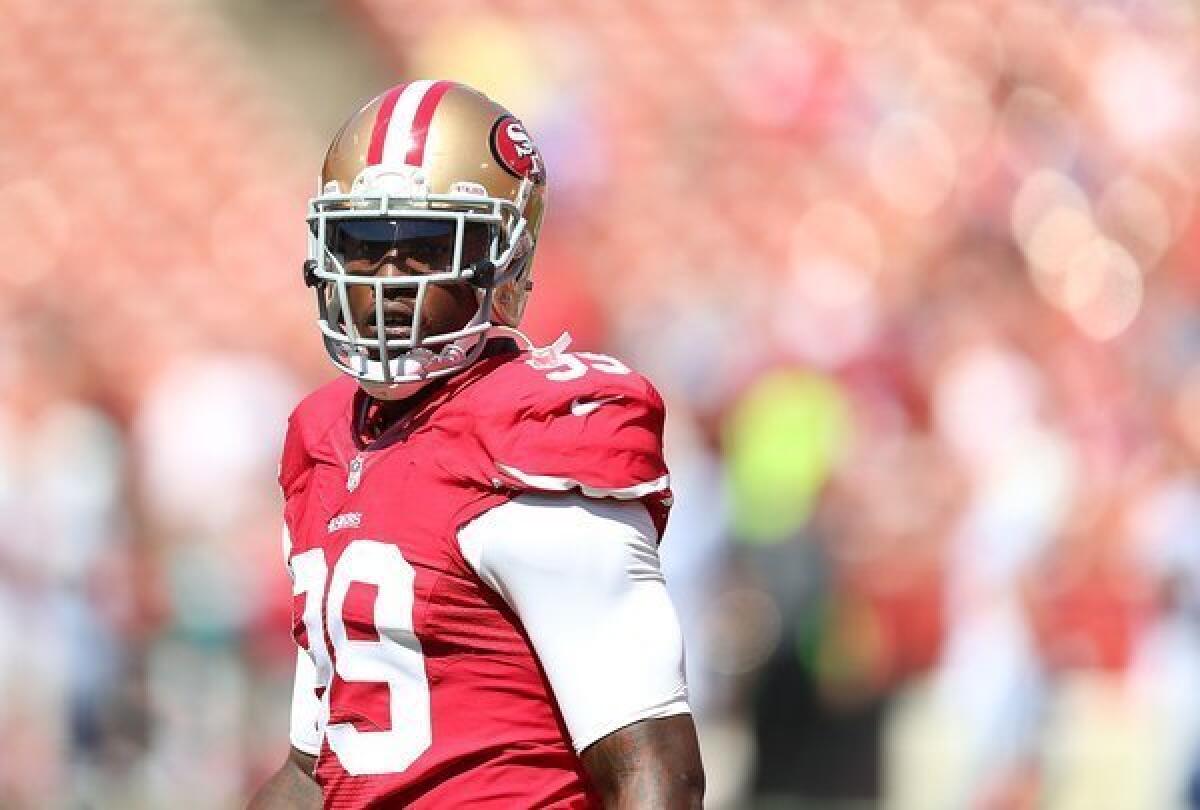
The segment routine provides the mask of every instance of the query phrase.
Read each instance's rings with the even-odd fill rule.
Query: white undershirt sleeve
[[[524,494],[483,514],[459,531],[459,543],[465,558],[482,580],[507,602],[521,620],[547,675],[577,751],[636,721],[689,713],[680,627],[660,570],[654,525],[641,502],[591,498],[578,494],[554,495]]]
[[[289,737],[291,745],[304,753],[315,756],[319,753],[322,742],[322,731],[320,725],[321,703],[316,694],[317,680],[316,667],[310,655],[304,649],[298,649],[296,663],[291,706],[289,729]],[[294,573],[290,561],[292,545],[289,531],[285,523],[282,532],[282,541],[284,560],[289,578],[294,579]]]
[[[299,649],[297,653],[296,666],[291,707],[289,740],[292,746],[305,753],[314,756],[318,755],[321,748],[323,737],[320,725],[321,703],[316,694],[316,666],[306,651]]]

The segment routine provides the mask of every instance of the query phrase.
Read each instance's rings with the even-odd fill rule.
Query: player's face
[[[344,221],[335,225],[329,246],[348,274],[356,276],[392,278],[421,276],[448,272],[453,269],[455,226],[453,221],[431,220],[376,219]],[[377,338],[382,326],[388,339],[406,339],[411,337],[416,295],[416,286],[384,286],[383,324],[378,323],[375,286],[366,284],[348,285],[348,301],[352,319],[359,334],[367,338]],[[426,336],[454,332],[464,327],[477,312],[476,290],[465,282],[439,282],[428,285],[421,312],[421,335]],[[487,226],[469,222],[465,228],[462,261],[463,267],[488,254],[489,236]]]

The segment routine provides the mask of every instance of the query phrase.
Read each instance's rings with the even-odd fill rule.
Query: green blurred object
[[[793,536],[808,522],[815,498],[850,439],[852,425],[847,398],[837,382],[818,374],[790,369],[767,374],[750,386],[728,415],[723,429],[733,513],[732,523],[735,536],[742,542],[764,545],[783,543]]]

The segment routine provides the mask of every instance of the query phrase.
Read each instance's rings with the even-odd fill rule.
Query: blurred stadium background
[[[233,808],[284,756],[291,656],[274,471],[286,413],[305,389],[330,377],[300,275],[305,203],[333,128],[357,104],[399,79],[440,76],[472,82],[517,111],[543,146],[553,187],[528,329],[541,342],[570,329],[578,348],[615,352],[654,377],[670,401],[670,452],[679,500],[663,551],[686,631],[713,808],[1158,810],[1200,806],[1194,776],[1200,763],[1200,319],[1199,309],[1200,9],[1190,0],[114,0],[0,0],[0,728],[0,808]]]

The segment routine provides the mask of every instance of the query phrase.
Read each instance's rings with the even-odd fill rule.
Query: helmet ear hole
[[[518,325],[522,317],[529,291],[532,286],[531,275],[533,252],[525,252],[512,260],[504,274],[504,280],[496,286],[492,307],[492,320],[514,328]]]
[[[530,263],[530,255],[526,254],[513,261],[510,272],[512,282],[517,283],[521,282],[526,273]]]
[[[533,256],[533,241],[526,232],[521,237],[503,274],[502,283],[511,284],[518,290],[526,289],[525,282],[530,270]]]

